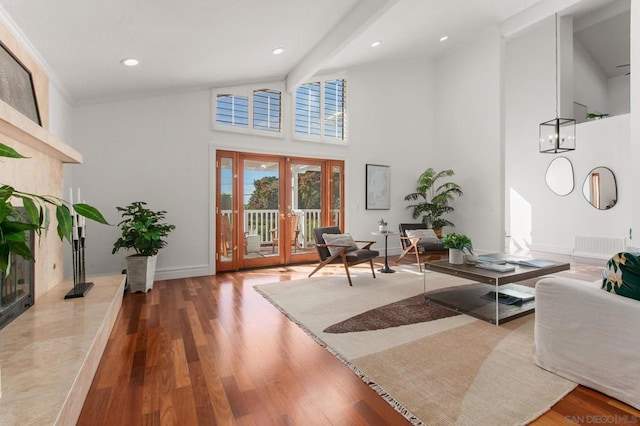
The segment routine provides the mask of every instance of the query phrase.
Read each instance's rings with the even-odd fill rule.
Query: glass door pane
[[[335,226],[342,227],[343,215],[343,187],[342,168],[342,164],[337,165],[332,163],[331,168],[331,192],[330,197],[331,201],[330,222],[330,226]]]
[[[217,179],[218,185],[217,192],[218,196],[217,201],[216,230],[217,228],[216,243],[218,249],[216,270],[230,270],[234,268],[234,251],[236,246],[234,236],[234,160],[233,155],[225,156],[225,154],[218,155],[218,174]]]
[[[251,266],[266,264],[261,259],[280,256],[280,244],[278,230],[279,226],[280,168],[280,162],[278,158],[254,158],[244,158],[242,162],[242,210],[243,252],[243,266]]]
[[[285,222],[288,226],[288,243],[287,248],[289,257],[295,257],[297,261],[304,257],[314,260],[316,253],[312,230],[322,225],[323,189],[323,162],[304,159],[292,159],[290,163],[290,179],[289,200],[287,200],[287,209],[285,213],[286,218]]]

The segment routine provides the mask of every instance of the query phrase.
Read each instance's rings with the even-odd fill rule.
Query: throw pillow
[[[405,232],[408,237],[412,238],[416,237],[420,237],[420,243],[435,242],[440,241],[435,233],[432,229],[417,229],[413,230],[406,230]]]
[[[349,234],[329,234],[325,233],[322,235],[326,244],[347,245],[351,246],[345,251],[350,251],[359,249],[357,245]],[[338,253],[344,248],[340,247],[327,247],[332,256],[333,255]]]
[[[603,274],[602,289],[611,293],[635,299],[640,300],[640,253],[620,252],[610,259],[606,264]]]

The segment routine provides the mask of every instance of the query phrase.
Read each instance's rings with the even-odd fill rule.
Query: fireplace
[[[34,304],[34,264],[33,260],[24,258],[20,256],[12,256],[10,275],[6,276],[0,273],[0,330],[16,318]],[[32,231],[27,233],[27,243],[33,252],[34,233]]]

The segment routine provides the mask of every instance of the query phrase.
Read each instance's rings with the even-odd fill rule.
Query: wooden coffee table
[[[535,299],[517,304],[507,305],[499,302],[500,290],[508,289],[531,295],[535,295],[535,289],[514,283],[570,269],[570,263],[547,261],[549,265],[542,267],[515,265],[515,270],[510,272],[497,272],[480,268],[473,264],[452,264],[445,260],[431,262],[425,262],[423,275],[424,283],[425,298],[440,305],[498,325],[502,322],[514,319],[527,314],[535,310]],[[428,279],[438,279],[437,275],[431,275],[427,278],[427,270],[476,281],[476,283],[446,288],[427,292],[427,283]],[[514,258],[512,256],[501,254],[487,255],[497,259]]]

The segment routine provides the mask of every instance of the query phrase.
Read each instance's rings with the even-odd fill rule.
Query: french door
[[[257,154],[227,151],[217,151],[216,160],[216,271],[222,271],[265,266],[283,265],[317,260],[312,230],[318,226],[342,225],[344,218],[344,161]]]

